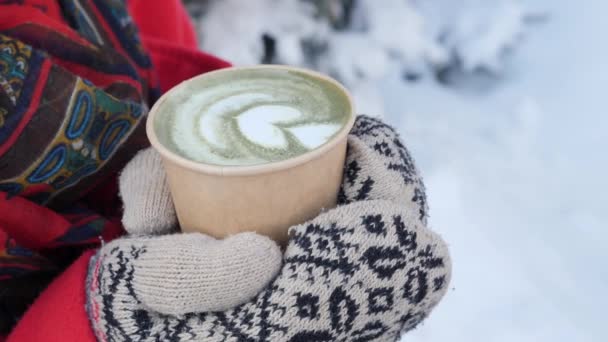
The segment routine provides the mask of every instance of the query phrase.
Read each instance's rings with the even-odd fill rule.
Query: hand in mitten
[[[346,341],[395,341],[403,331],[409,331],[425,318],[444,295],[450,278],[450,261],[446,246],[440,238],[426,227],[426,205],[423,184],[407,151],[392,128],[375,119],[359,116],[349,137],[349,147],[338,207],[323,213],[311,221],[290,228],[290,239],[283,258],[283,265],[277,277],[249,302],[223,312],[202,312],[187,304],[195,300],[202,302],[206,298],[194,298],[189,285],[215,276],[204,272],[205,268],[188,268],[188,274],[169,258],[165,258],[156,244],[161,238],[121,240],[106,245],[91,262],[89,289],[89,314],[99,340],[108,341]],[[176,279],[170,296],[153,296],[149,294],[166,291],[166,279]],[[168,236],[166,245],[175,244],[179,236]],[[232,284],[226,283],[224,291],[232,291]],[[223,255],[223,247],[214,250]],[[189,239],[180,239],[185,245]],[[164,260],[159,268],[159,258]]]
[[[281,253],[278,246],[269,238],[252,233],[237,234],[221,241],[203,234],[170,234],[177,231],[178,225],[176,215],[159,154],[150,148],[137,154],[123,170],[119,180],[119,188],[124,204],[123,225],[131,237],[118,240],[104,247],[99,255],[118,250],[129,250],[133,253],[142,253],[136,260],[127,258],[133,267],[131,287],[143,306],[158,313],[173,314],[187,312],[224,310],[242,303],[252,298],[275,276],[281,266]],[[113,267],[121,267],[121,262],[117,261],[112,265],[100,265],[98,272],[113,272]]]

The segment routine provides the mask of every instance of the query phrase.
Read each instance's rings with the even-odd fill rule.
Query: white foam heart
[[[245,111],[238,116],[237,120],[241,133],[250,141],[261,146],[269,148],[287,148],[288,142],[282,129],[275,125],[279,123],[291,121],[304,115],[297,109],[282,105],[260,105]]]

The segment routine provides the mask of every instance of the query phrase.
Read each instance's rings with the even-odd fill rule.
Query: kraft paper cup
[[[352,99],[346,89],[336,81],[322,74],[303,69],[283,66],[264,66],[223,69],[200,75],[183,82],[162,96],[151,109],[147,120],[146,131],[152,146],[160,153],[182,232],[200,232],[219,238],[247,231],[251,231],[268,236],[283,245],[286,241],[289,227],[304,222],[317,216],[322,210],[335,207],[339,190],[342,180],[347,144],[347,136],[354,123],[355,117]],[[212,74],[251,68],[289,69],[300,72],[333,84],[344,93],[350,104],[348,123],[330,140],[316,149],[289,159],[264,164],[240,166],[227,166],[208,164],[192,161],[173,152],[161,144],[156,135],[154,127],[156,115],[163,110],[163,103],[172,95],[173,91],[193,81]]]

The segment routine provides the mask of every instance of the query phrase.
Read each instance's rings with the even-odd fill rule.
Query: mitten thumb
[[[254,233],[243,233],[219,240],[200,234],[179,234],[143,239],[122,239],[107,246],[101,256],[107,262],[113,263],[112,250],[138,250],[133,256],[131,263],[133,268],[132,287],[137,298],[147,307],[153,311],[164,314],[177,315],[195,312],[220,311],[242,304],[257,295],[276,275],[281,265],[282,254],[277,244],[268,238]],[[114,248],[113,244],[120,245],[118,249]]]
[[[119,177],[119,189],[124,205],[124,211],[122,221],[124,227],[130,234],[139,235],[162,234],[172,232],[177,226],[177,218],[168,186],[165,172],[161,163],[160,155],[151,148],[139,152],[127,165]]]

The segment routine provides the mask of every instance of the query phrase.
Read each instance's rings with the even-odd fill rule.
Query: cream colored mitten
[[[283,257],[283,264],[277,276],[248,302],[223,311],[203,312],[189,304],[206,298],[193,299],[194,292],[204,296],[204,292],[191,290],[203,279],[217,279],[228,292],[234,293],[234,279],[221,269],[231,268],[232,252],[222,253],[224,263],[218,258],[217,273],[209,273],[209,266],[179,268],[186,259],[198,264],[207,258],[192,258],[176,259],[177,251],[169,247],[157,248],[147,240],[121,241],[113,242],[104,247],[91,262],[88,287],[89,315],[98,339],[107,341],[396,341],[401,333],[412,329],[427,317],[444,295],[450,281],[451,263],[446,246],[439,236],[426,227],[427,210],[423,185],[408,152],[393,129],[377,119],[360,116],[349,137],[349,146],[339,206],[322,214],[310,221],[290,228],[290,239]],[[166,284],[170,284],[170,292],[164,292]],[[148,265],[160,265],[151,270]],[[261,272],[263,265],[254,272]],[[184,250],[200,250],[193,247]]]
[[[97,256],[98,260],[106,260],[90,274],[102,282],[101,286],[107,285],[114,280],[110,277],[124,277],[128,280],[129,291],[141,305],[141,309],[169,315],[177,315],[188,312],[225,310],[251,299],[276,275],[280,267],[281,253],[276,244],[268,238],[254,233],[242,233],[220,240],[201,234],[193,233],[141,238],[124,238],[113,241],[100,250]],[[103,314],[118,317],[122,317],[129,312],[117,307]]]
[[[160,155],[152,147],[139,152],[127,165],[123,170],[119,178],[119,192],[123,200],[124,210],[122,221],[124,228],[129,234],[138,235],[163,234],[173,232],[177,227],[177,220],[165,173],[162,167]]]
[[[130,237],[117,240],[103,247],[98,255],[102,257],[115,248],[138,248],[146,251],[133,265],[137,271],[133,273],[133,290],[150,310],[166,314],[177,314],[186,310],[190,312],[224,310],[242,303],[252,298],[276,275],[281,264],[281,254],[277,245],[268,238],[251,233],[239,234],[223,240],[218,240],[202,234],[180,234],[168,235],[178,231],[178,222],[159,154],[155,150],[149,148],[138,153],[127,165],[119,177],[119,191],[124,203],[123,224]],[[111,271],[100,268],[100,272]]]

